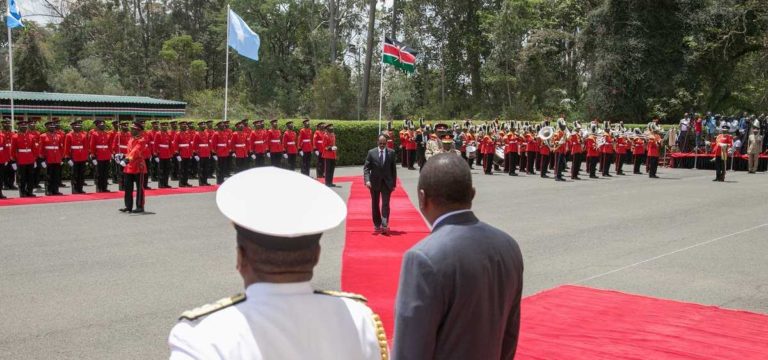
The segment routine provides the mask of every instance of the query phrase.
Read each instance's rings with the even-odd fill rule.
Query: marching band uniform
[[[583,149],[581,135],[579,134],[578,129],[569,137],[568,144],[569,144],[572,161],[571,170],[571,179],[576,180],[580,180],[579,176],[581,168],[581,164],[583,160]]]
[[[406,157],[406,165],[409,170],[415,170],[414,163],[415,163],[416,155],[417,145],[415,137],[415,132],[413,128],[412,128],[406,132],[404,136],[404,142]]]
[[[198,163],[198,186],[206,186],[210,185],[208,182],[211,164],[211,157],[212,153],[211,148],[211,138],[203,123],[199,123],[199,129],[195,134],[193,140],[193,145],[195,157]]]
[[[267,131],[267,140],[269,151],[267,156],[271,159],[271,166],[280,168],[282,165],[282,159],[284,154],[284,150],[282,140],[282,135],[281,131],[277,127],[277,120],[271,120],[270,122],[272,127],[273,128]]]
[[[170,187],[169,182],[171,163],[171,159],[174,152],[173,146],[174,140],[167,130],[167,126],[164,122],[163,129],[155,134],[154,141],[154,156],[159,162],[158,166],[159,170],[158,187],[162,189],[172,188]]]
[[[310,176],[310,170],[313,150],[313,146],[312,142],[313,132],[309,126],[310,122],[309,119],[305,119],[302,121],[303,127],[299,130],[298,139],[299,147],[300,151],[299,154],[301,158],[301,173],[307,176]]]
[[[65,136],[64,149],[64,156],[70,162],[72,172],[71,176],[72,194],[85,194],[83,189],[85,182],[85,169],[89,154],[87,134],[81,130],[82,122],[78,120],[71,123],[72,131]]]
[[[610,174],[610,169],[614,154],[614,147],[613,138],[610,134],[610,132],[607,128],[605,133],[604,138],[605,143],[602,145],[601,150],[602,156],[601,167],[602,177],[613,177]]]
[[[550,160],[550,154],[551,150],[549,146],[542,141],[539,137],[537,140],[537,145],[539,149],[540,158],[539,161],[540,161],[539,165],[541,173],[540,176],[542,178],[548,178],[548,174],[547,176]]]
[[[585,146],[587,149],[587,168],[589,175],[589,177],[593,179],[597,178],[596,171],[598,160],[600,153],[597,146],[597,141],[595,135],[589,135],[585,141]]]
[[[283,146],[285,150],[287,156],[285,156],[287,163],[286,168],[291,171],[295,171],[296,158],[298,154],[299,150],[297,143],[297,135],[293,128],[293,122],[289,120],[286,124],[286,129],[282,137]]]
[[[623,166],[626,159],[626,156],[629,145],[626,136],[620,135],[616,141],[616,175],[625,175],[623,171]]]
[[[642,174],[640,170],[641,164],[645,162],[645,139],[637,138],[632,141],[633,157],[634,157],[633,162],[633,174]]]
[[[325,162],[323,158],[324,149],[325,127],[325,123],[320,122],[317,126],[313,136],[313,144],[315,151],[315,155],[317,156],[316,173],[316,178],[324,178],[325,174]]]
[[[565,134],[562,130],[558,130],[556,135],[555,162],[555,181],[565,181],[562,174],[566,166],[567,146],[567,142],[565,138]]]
[[[225,123],[222,121],[217,123],[218,129],[214,134],[211,140],[212,147],[215,147],[213,157],[217,164],[216,172],[217,184],[222,185],[229,173],[230,155],[230,151],[228,133],[225,128]]]
[[[249,143],[252,145],[250,150],[253,154],[255,162],[255,167],[261,167],[265,166],[266,154],[268,149],[267,142],[267,132],[264,128],[264,120],[258,120],[254,122],[255,128],[251,133],[249,139]]]
[[[193,135],[188,131],[186,122],[180,122],[180,130],[176,135],[173,142],[173,148],[175,151],[176,158],[179,164],[179,187],[189,187],[193,186],[188,181],[192,165],[193,147],[192,149],[193,141]]]
[[[716,178],[712,181],[724,182],[726,173],[728,155],[728,151],[733,147],[733,137],[727,133],[728,129],[728,126],[723,126],[723,133],[717,136],[716,140],[712,146],[712,152],[714,156],[715,164]],[[722,152],[726,153],[725,159],[723,159]]]
[[[649,171],[649,178],[659,178],[656,175],[659,160],[660,152],[660,148],[662,141],[660,136],[652,133],[649,139],[648,144],[648,152],[647,156]]]
[[[483,165],[484,173],[487,175],[492,175],[494,157],[495,149],[495,144],[491,136],[486,134],[483,137],[481,142],[479,146],[479,151],[483,158],[482,165]]]
[[[467,152],[467,146],[478,146],[476,145],[472,145],[476,142],[476,137],[473,131],[469,131],[464,133],[464,139],[462,145],[461,151],[463,155],[468,162],[470,169],[474,169],[474,163],[475,159],[470,155],[473,155]]]
[[[40,152],[39,157],[41,160],[42,167],[46,169],[47,173],[46,195],[63,195],[59,190],[61,178],[61,167],[63,156],[63,146],[64,140],[60,135],[56,133],[54,122],[50,121],[45,124],[49,131],[40,136],[39,145]]]
[[[505,163],[507,167],[505,170],[510,176],[517,176],[516,169],[519,159],[519,146],[520,138],[516,135],[514,130],[510,130],[508,134],[504,137],[505,149]]]
[[[526,169],[528,175],[536,175],[535,166],[537,155],[539,151],[537,139],[533,134],[530,133],[526,135],[526,142],[527,164]]]
[[[144,213],[145,197],[143,184],[144,179],[147,175],[147,169],[144,157],[146,151],[147,143],[142,135],[143,127],[139,122],[133,124],[133,131],[137,133],[137,136],[131,138],[128,143],[125,159],[121,161],[126,164],[123,169],[124,175],[124,197],[125,207],[119,210],[122,212],[133,213]],[[135,184],[136,190],[136,209],[134,209],[133,190]]]
[[[333,131],[333,124],[327,124],[326,131],[323,141],[324,150],[323,154],[325,177],[325,184],[329,187],[333,187],[337,186],[333,182],[334,175],[337,156],[336,137]]]

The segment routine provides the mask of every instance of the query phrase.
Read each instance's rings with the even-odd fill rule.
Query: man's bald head
[[[422,170],[419,179],[418,187],[420,204],[424,213],[425,202],[439,209],[450,211],[470,208],[475,192],[472,183],[472,177],[469,166],[465,160],[454,153],[443,153],[430,158]]]

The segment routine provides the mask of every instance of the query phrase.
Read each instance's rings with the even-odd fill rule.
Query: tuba
[[[537,135],[537,137],[541,139],[544,143],[544,144],[550,148],[552,148],[550,141],[554,135],[555,133],[554,128],[550,126],[546,126],[541,128]]]

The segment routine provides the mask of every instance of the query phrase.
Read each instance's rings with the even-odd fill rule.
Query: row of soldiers
[[[264,120],[255,120],[252,129],[247,120],[237,122],[232,129],[228,121],[204,121],[196,123],[181,121],[151,121],[151,128],[142,131],[141,136],[145,143],[143,158],[150,175],[143,177],[143,188],[148,190],[150,177],[157,181],[160,188],[170,188],[169,179],[179,179],[179,187],[190,187],[190,178],[196,177],[200,186],[210,185],[208,179],[214,177],[219,185],[231,174],[250,168],[269,165],[295,170],[298,159],[301,173],[309,176],[313,155],[317,160],[317,178],[325,177],[327,186],[335,186],[332,182],[337,154],[336,139],[332,124],[319,123],[315,130],[310,129],[309,119],[303,119],[302,128],[296,131],[292,121],[287,122],[284,130],[279,129],[277,120],[270,120],[270,129],[265,129]],[[45,173],[46,181],[45,194],[53,196],[60,195],[62,165],[67,164],[72,170],[72,194],[84,194],[86,167],[92,166],[97,192],[109,192],[108,183],[111,172],[112,180],[123,190],[123,168],[120,164],[128,152],[128,144],[132,137],[128,122],[113,121],[109,130],[104,120],[95,120],[93,130],[84,131],[82,120],[70,122],[71,131],[66,133],[61,128],[59,121],[54,119],[45,123],[46,132],[38,132],[34,122],[17,121],[18,131],[11,131],[11,119],[3,119],[0,134],[0,178],[5,189],[18,189],[21,197],[35,197],[34,191]],[[4,198],[0,187],[0,198]]]

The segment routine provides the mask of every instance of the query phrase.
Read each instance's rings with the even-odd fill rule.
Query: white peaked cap
[[[275,237],[293,238],[322,233],[338,226],[346,218],[346,206],[343,200],[333,191],[324,185],[309,177],[298,173],[272,167],[262,167],[241,172],[226,180],[217,191],[216,199],[217,205],[222,214],[239,226],[250,231]]]

